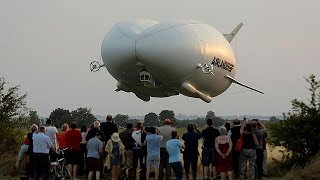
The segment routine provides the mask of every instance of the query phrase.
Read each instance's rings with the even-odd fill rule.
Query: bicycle
[[[64,180],[70,178],[69,172],[68,171],[65,165],[66,165],[65,160],[65,151],[68,149],[66,148],[64,149],[60,149],[57,151],[58,157],[56,162],[51,162],[49,172],[49,180]]]

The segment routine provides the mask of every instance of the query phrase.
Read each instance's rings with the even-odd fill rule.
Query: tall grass
[[[303,168],[297,167],[292,168],[284,177],[283,179],[288,180],[319,180],[320,178],[320,155],[318,155],[308,164]]]

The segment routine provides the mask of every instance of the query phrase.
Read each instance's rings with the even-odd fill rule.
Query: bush
[[[14,128],[10,126],[5,127],[1,126],[3,127],[0,127],[0,158],[3,154],[8,153],[13,153],[17,154],[18,151],[22,143],[24,135],[26,134],[27,130],[23,128]]]
[[[285,147],[288,151],[284,159],[286,167],[291,167],[294,165],[302,167],[308,162],[316,155],[320,152],[320,143],[318,142],[320,138],[320,95],[319,91],[320,85],[320,81],[316,81],[315,76],[311,75],[308,79],[306,79],[310,86],[309,90],[311,93],[310,105],[296,99],[292,101],[293,114],[288,114],[286,120],[281,121],[270,124],[270,133],[271,137],[270,142],[272,145]]]

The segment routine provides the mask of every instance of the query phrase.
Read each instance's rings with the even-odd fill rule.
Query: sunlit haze
[[[320,45],[319,37],[320,1],[291,1],[287,0],[251,1],[214,1],[210,0],[200,1],[171,1],[167,0],[159,1],[140,0],[134,1],[74,1],[36,1],[32,0],[24,1],[11,0],[7,1],[1,0],[0,5],[0,77],[4,77],[10,86],[20,85],[22,93],[27,93],[27,106],[37,111],[40,116],[47,116],[56,108],[74,110],[79,107],[87,107],[92,109],[92,113],[101,115],[112,114],[144,115],[150,112],[160,113],[164,109],[173,110],[176,114],[180,113],[188,115],[204,115],[210,110],[214,111],[218,116],[227,115],[278,115],[291,109],[290,101],[296,98],[307,102],[310,94],[304,77],[314,74],[320,80],[320,56],[318,52]],[[116,92],[116,81],[104,67],[99,72],[91,73],[89,67],[90,62],[96,60],[100,61],[101,45],[104,36],[116,22],[132,18],[142,18],[158,20],[173,19],[193,19],[201,21],[214,27],[222,33],[229,33],[242,21],[243,26],[231,44],[237,59],[237,73],[235,79],[265,92],[263,95],[234,84],[223,94],[213,98],[212,103],[206,103],[201,100],[180,95],[167,98],[152,98],[148,103],[139,99],[132,93]]]

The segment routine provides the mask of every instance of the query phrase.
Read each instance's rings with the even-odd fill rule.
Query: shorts
[[[160,160],[160,156],[158,155],[147,155],[146,168],[150,168],[152,167],[156,169],[159,169]]]
[[[166,168],[169,162],[169,155],[166,149],[167,148],[160,148],[160,163],[161,163],[163,168]]]
[[[96,158],[90,157],[87,158],[87,162],[86,166],[89,171],[100,171],[101,169],[101,160]]]
[[[202,152],[202,162],[203,166],[210,166],[210,163],[213,167],[214,166],[216,165],[215,154],[215,148],[205,147],[203,147]]]
[[[80,162],[82,158],[81,157],[81,151],[71,150],[67,150],[66,155],[66,164],[79,165],[80,165]]]
[[[28,151],[29,145],[23,144],[20,148],[18,156],[18,160],[21,161],[23,160],[26,155]]]

